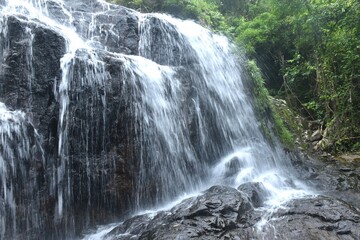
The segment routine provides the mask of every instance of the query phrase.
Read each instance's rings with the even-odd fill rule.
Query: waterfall
[[[191,21],[183,21],[159,14],[142,15],[140,23],[140,39],[139,54],[160,64],[170,65],[174,69],[185,68],[188,80],[178,81],[176,74],[170,80],[153,76],[156,66],[151,66],[152,71],[147,71],[146,63],[141,63],[141,70],[157,84],[148,91],[146,85],[142,98],[146,106],[140,109],[140,113],[145,114],[142,129],[148,136],[142,136],[142,143],[152,140],[149,146],[142,146],[146,151],[143,157],[139,181],[143,187],[149,189],[148,184],[149,178],[160,182],[157,187],[166,195],[171,194],[174,189],[178,190],[171,198],[182,192],[191,192],[211,185],[222,184],[237,186],[245,182],[263,182],[272,194],[280,202],[293,196],[304,194],[302,183],[289,179],[290,159],[277,143],[271,144],[263,136],[259,122],[255,116],[250,96],[245,92],[251,89],[243,82],[247,80],[244,71],[244,59],[240,59],[232,52],[236,49],[226,38],[215,34]],[[137,191],[142,194],[146,189]],[[150,81],[141,81],[145,85]],[[184,112],[183,105],[188,107]],[[158,140],[151,137],[157,136]],[[149,200],[149,196],[143,199]]]
[[[0,236],[4,236],[8,233],[12,235],[17,233],[17,229],[23,227],[27,224],[34,224],[36,227],[39,221],[37,213],[39,210],[39,183],[42,179],[36,178],[35,172],[42,171],[41,164],[44,163],[43,152],[41,145],[41,139],[37,132],[33,127],[29,119],[24,112],[18,111],[11,111],[2,103],[0,103],[0,137],[1,141],[0,160],[0,180],[1,178],[0,211],[1,215],[0,220],[1,231]],[[19,213],[28,216],[27,222],[19,221],[17,217]],[[19,197],[17,191],[21,191],[21,196]]]
[[[29,240],[43,236],[55,239],[72,238],[95,224],[120,219],[131,212],[162,206],[181,195],[194,193],[213,185],[225,185],[236,186],[245,182],[263,182],[273,197],[268,199],[278,202],[306,193],[301,184],[291,177],[288,157],[278,143],[270,144],[263,135],[254,112],[244,69],[244,60],[234,54],[235,48],[225,37],[215,34],[191,21],[184,21],[160,14],[141,14],[129,9],[94,0],[73,2],[69,0],[1,0],[0,51],[1,55],[0,102],[0,184],[0,238],[23,239],[27,231]]]

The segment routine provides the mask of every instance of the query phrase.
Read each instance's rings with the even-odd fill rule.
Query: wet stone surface
[[[355,208],[341,201],[328,197],[319,195],[302,199],[293,199],[267,217],[266,224],[260,226],[256,224],[266,215],[263,208],[256,208],[252,206],[262,204],[256,196],[263,196],[264,192],[259,187],[259,183],[247,183],[237,188],[249,192],[247,193],[229,187],[215,186],[205,191],[202,195],[185,200],[168,211],[159,212],[155,216],[145,215],[137,216],[127,220],[109,233],[106,239],[234,239],[357,239],[360,227],[360,212]]]

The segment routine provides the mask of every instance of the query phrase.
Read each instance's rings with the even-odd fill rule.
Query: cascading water
[[[148,92],[144,91],[143,100],[146,106],[139,111],[151,114],[145,117],[143,129],[149,136],[143,136],[142,142],[152,139],[153,143],[141,149],[151,148],[143,161],[146,167],[141,167],[144,176],[140,176],[141,185],[145,186],[149,179],[160,181],[159,188],[163,188],[161,192],[168,194],[176,187],[176,193],[183,192],[191,192],[197,189],[217,184],[224,184],[237,186],[245,182],[263,182],[279,201],[289,199],[290,195],[298,196],[306,192],[295,188],[302,189],[301,183],[292,180],[293,186],[289,185],[290,179],[288,179],[290,166],[288,157],[278,144],[270,145],[261,132],[260,126],[256,118],[243,81],[245,75],[241,66],[242,59],[236,59],[231,52],[233,47],[225,38],[214,34],[191,21],[180,21],[165,15],[152,14],[143,16],[140,27],[141,32],[140,43],[140,55],[159,63],[186,68],[189,80],[181,82],[173,75],[170,87],[169,80],[163,80],[161,92],[161,85]],[[149,126],[149,119],[153,121],[154,126]],[[152,136],[158,136],[159,140],[153,140]],[[185,104],[189,109],[182,109]],[[155,76],[150,79],[157,81]],[[171,105],[170,112],[167,104]],[[159,47],[154,50],[153,45]],[[139,193],[146,191],[141,189]],[[167,101],[163,102],[165,96]],[[176,173],[174,177],[171,172]],[[166,154],[171,154],[169,158]],[[162,144],[161,139],[165,140]]]
[[[1,192],[0,199],[0,238],[23,238],[26,231],[30,240],[45,234],[49,238],[71,238],[98,222],[113,220],[120,214],[130,210],[141,210],[162,205],[185,193],[190,194],[216,184],[236,186],[245,182],[263,182],[271,196],[269,200],[281,201],[304,194],[302,187],[295,179],[290,179],[288,158],[277,144],[270,145],[263,136],[247,92],[250,88],[242,81],[246,75],[241,65],[243,60],[235,58],[232,53],[233,47],[225,38],[217,35],[190,21],[180,21],[165,15],[152,14],[146,15],[99,1],[44,0],[40,1],[10,0],[1,3],[1,69],[6,73],[1,75],[2,100],[15,111],[10,111],[3,103],[0,107],[0,132],[1,136],[0,169]],[[8,73],[20,64],[23,68],[21,73]],[[4,90],[6,84],[15,84],[14,89]],[[42,65],[38,61],[43,58],[51,62]],[[41,90],[40,83],[46,84],[46,90]],[[49,57],[42,51],[49,51]],[[55,41],[57,45],[46,42]]]
[[[18,111],[11,111],[2,103],[0,103],[0,134],[1,140],[0,163],[1,190],[0,199],[0,211],[1,215],[0,220],[0,228],[1,226],[0,236],[16,236],[18,228],[22,228],[28,224],[38,225],[39,221],[37,211],[39,211],[39,197],[38,193],[39,189],[38,184],[41,179],[37,179],[35,171],[44,171],[37,168],[44,162],[40,136],[32,126],[30,121],[24,112]],[[27,216],[26,222],[17,218],[19,212]],[[21,191],[20,198],[17,191]]]
[[[24,238],[22,234],[29,232],[28,238],[36,238],[45,231],[46,238],[61,238],[74,236],[78,226],[74,208],[77,203],[84,209],[81,217],[85,226],[90,224],[96,212],[89,213],[88,209],[92,209],[100,205],[106,205],[111,209],[116,199],[105,187],[114,175],[107,176],[103,166],[111,167],[117,158],[108,153],[110,148],[107,144],[109,132],[107,112],[105,81],[109,77],[105,69],[105,63],[101,61],[92,45],[97,37],[95,32],[81,31],[77,34],[72,13],[62,1],[11,1],[1,3],[1,57],[3,64],[2,87],[11,81],[19,90],[15,93],[6,93],[1,97],[13,108],[25,111],[21,114],[15,111],[13,115],[4,107],[3,129],[6,136],[2,138],[1,145],[14,150],[14,154],[9,155],[10,150],[4,153],[1,172],[3,189],[1,197],[6,200],[1,223],[0,238]],[[47,121],[48,126],[41,126],[48,113],[44,112],[34,117],[37,122],[37,127],[50,129],[41,132],[44,134],[46,150],[43,154],[41,144],[29,144],[30,134],[18,127],[25,119],[26,114],[31,121],[32,113],[47,109],[35,109],[41,105],[39,95],[45,95],[43,103],[56,112]],[[53,49],[63,50],[62,57],[56,60],[60,65],[45,66],[38,62],[44,57],[43,48]],[[41,158],[47,159],[40,166],[41,172],[28,166],[36,163],[34,158],[28,151],[41,152]],[[58,45],[51,46],[41,43],[45,36],[59,38]],[[11,64],[24,64],[18,75],[11,73]],[[31,207],[36,214],[29,214],[18,209]],[[91,25],[87,19],[93,15],[84,13],[85,24],[80,26],[85,29],[84,25]],[[32,192],[24,196],[18,197],[29,187]],[[104,4],[98,4],[98,8],[106,10],[108,6]],[[44,77],[44,94],[39,84]],[[13,141],[25,141],[23,144],[10,142],[7,138]],[[61,70],[57,73],[52,74],[51,68]],[[37,182],[31,178],[41,178],[42,182]],[[16,180],[16,187],[12,183],[17,176],[20,180]],[[35,206],[28,204],[33,198]],[[23,116],[22,119],[8,116]],[[12,166],[12,175],[7,165]],[[19,34],[16,38],[12,37],[13,33]],[[33,176],[27,171],[34,171]],[[27,96],[22,99],[23,92]],[[23,154],[15,154],[17,150]],[[41,68],[46,69],[40,74]],[[33,100],[32,94],[37,95]],[[48,34],[55,33],[55,37]],[[76,106],[73,102],[80,102]],[[28,186],[27,181],[32,182]],[[15,47],[21,46],[20,50]]]

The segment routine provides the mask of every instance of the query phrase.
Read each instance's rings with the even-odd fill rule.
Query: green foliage
[[[255,53],[255,49],[260,43],[265,45],[270,44],[268,36],[272,33],[276,27],[274,25],[276,22],[275,16],[270,13],[263,13],[256,17],[252,21],[248,21],[243,18],[239,23],[237,30],[236,28],[237,35],[236,39],[240,44],[244,46],[248,53]]]
[[[256,105],[259,107],[257,108],[260,113],[260,115],[265,115],[269,107],[268,105],[269,101],[268,96],[269,96],[268,91],[265,86],[264,79],[261,73],[261,71],[258,67],[255,61],[248,61],[247,64],[247,69],[254,83],[254,93],[256,97]]]
[[[310,100],[310,101],[303,104],[303,106],[308,113],[309,115],[314,116],[314,118],[318,119],[322,119],[324,117],[324,113],[322,105],[318,102],[314,100]]]
[[[267,88],[266,90],[264,79],[261,73],[261,71],[258,67],[255,61],[247,61],[247,69],[254,83],[254,93],[256,98],[257,114],[259,120],[260,120],[263,131],[265,135],[271,140],[273,140],[272,138],[273,134],[270,133],[274,132],[278,136],[280,140],[286,147],[291,148],[294,146],[294,139],[290,131],[286,128],[284,123],[279,113],[269,99],[269,94]],[[274,126],[269,126],[265,121],[265,119],[271,119]]]
[[[274,111],[274,117],[273,115],[275,126],[275,131],[279,137],[281,142],[286,146],[289,148],[293,148],[294,146],[294,139],[292,133],[286,128],[284,123],[282,119],[279,114]]]
[[[288,101],[291,106],[312,119],[320,119],[327,122],[331,128],[334,118],[338,124],[329,133],[329,138],[335,143],[334,150],[343,151],[353,149],[360,137],[360,47],[359,43],[360,31],[360,2],[355,0],[331,0],[327,1],[311,0],[307,1],[295,0],[269,0],[254,18],[243,18],[237,29],[237,40],[242,43],[251,55],[259,59],[273,59],[273,63],[267,62],[262,69],[266,76],[271,76],[268,80],[270,86],[282,86],[278,90]],[[274,77],[270,72],[275,68],[280,68],[279,75]],[[282,84],[273,84],[278,81]]]
[[[200,21],[204,24],[218,30],[226,31],[227,26],[226,25],[225,21],[224,16],[220,13],[217,5],[208,1],[202,0],[188,0],[186,1],[185,2],[185,11],[194,15],[196,19]]]

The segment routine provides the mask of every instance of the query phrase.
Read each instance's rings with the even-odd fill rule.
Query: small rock
[[[325,152],[321,154],[320,157],[324,158],[332,156],[328,153]]]
[[[316,145],[316,148],[320,150],[324,150],[330,147],[331,146],[331,142],[330,140],[326,138],[322,138]]]
[[[322,139],[322,135],[320,130],[316,130],[311,136],[309,140],[312,142],[318,141]]]
[[[265,199],[267,195],[267,192],[263,184],[258,182],[254,183],[249,183],[251,182],[240,185],[237,189],[240,191],[246,194],[251,202],[255,208],[262,206]]]
[[[340,235],[351,234],[351,229],[349,225],[348,225],[346,221],[342,222],[341,221],[338,225],[338,230],[335,232]]]
[[[354,169],[347,167],[343,167],[339,168],[339,171],[344,172],[349,172],[354,170]]]
[[[308,124],[308,129],[315,131],[317,128],[318,130],[320,126],[321,128],[322,123],[321,125],[321,122],[317,121],[309,121]]]
[[[313,143],[312,141],[312,145],[315,150],[319,150],[317,145],[318,145],[319,142],[318,141],[314,141]]]
[[[337,234],[341,235],[350,234],[351,232],[351,230],[349,229],[342,229],[344,230],[339,230],[338,229]]]

